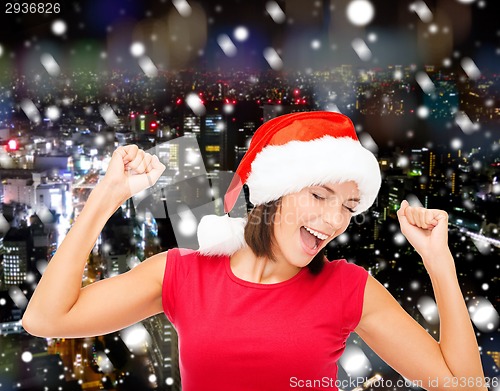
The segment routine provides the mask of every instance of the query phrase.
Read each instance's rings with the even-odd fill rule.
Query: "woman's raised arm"
[[[454,390],[487,391],[485,379],[476,338],[460,288],[457,278],[454,261],[448,246],[448,216],[444,211],[411,206],[404,200],[401,207],[397,212],[402,232],[421,257],[431,280],[439,314],[440,326],[439,343],[402,308],[386,289],[370,275],[365,289],[362,319],[355,331],[379,356],[404,377],[416,382],[418,386],[427,390]]]
[[[109,218],[128,198],[153,185],[158,180],[165,168],[158,158],[142,151],[135,145],[129,145],[124,147],[120,147],[114,152],[105,176],[91,193],[82,211],[48,265],[30,301],[22,319],[23,327],[33,335],[47,337],[79,337],[104,334],[120,329],[161,311],[161,286],[166,259],[166,252],[155,255],[127,273],[94,283],[84,288],[81,287],[82,277],[87,258],[105,224]]]

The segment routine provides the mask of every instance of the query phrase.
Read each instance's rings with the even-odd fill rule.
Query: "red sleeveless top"
[[[276,391],[296,389],[300,381],[311,381],[318,380],[316,389],[338,390],[332,383],[337,377],[337,361],[345,349],[346,339],[358,324],[362,313],[363,298],[368,272],[363,268],[343,259],[326,263],[324,269],[317,275],[313,275],[306,267],[289,280],[272,284],[262,284],[244,281],[232,273],[229,256],[204,256],[193,250],[173,248],[168,251],[162,293],[163,306],[165,314],[175,327],[179,336],[179,362],[183,391],[215,390],[220,391]],[[318,382],[325,378],[329,379],[329,384]]]

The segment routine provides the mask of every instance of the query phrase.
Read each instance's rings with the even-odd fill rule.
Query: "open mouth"
[[[302,226],[300,229],[301,238],[303,243],[308,251],[309,252],[315,252],[321,247],[323,243],[328,237],[328,236],[315,231],[308,227]]]

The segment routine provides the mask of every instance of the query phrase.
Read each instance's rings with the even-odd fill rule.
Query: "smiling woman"
[[[248,185],[250,202],[255,206],[278,200],[282,196],[299,192],[310,186],[323,186],[349,181],[353,181],[357,186],[357,195],[348,194],[353,202],[358,200],[354,215],[360,214],[372,205],[378,193],[381,181],[381,177],[378,163],[373,154],[362,146],[358,139],[353,125],[349,118],[341,114],[333,112],[303,112],[280,116],[266,123],[254,134],[249,148],[239,165],[224,198],[225,213],[229,213],[234,206],[244,184]],[[243,230],[246,223],[244,219],[228,219],[226,215],[219,219],[214,216],[206,216],[201,220],[198,232],[201,253],[208,255],[233,253],[244,245]],[[228,227],[241,224],[240,229]],[[231,231],[235,234],[227,236]]]
[[[461,292],[447,240],[447,215],[444,211],[412,207],[404,200],[397,214],[402,232],[421,257],[432,282],[440,319],[440,342],[436,340],[404,311],[388,291],[363,268],[344,259],[329,261],[324,255],[324,246],[346,230],[352,217],[366,211],[375,200],[381,181],[378,163],[373,154],[361,146],[351,121],[342,114],[330,112],[310,112],[285,115],[271,120],[258,129],[229,186],[224,200],[225,216],[204,216],[198,227],[199,250],[175,248],[151,257],[126,273],[80,288],[83,270],[89,253],[103,224],[125,200],[154,184],[166,168],[159,160],[132,145],[118,148],[114,153],[104,178],[92,192],[86,205],[45,271],[23,317],[23,326],[28,332],[45,337],[77,337],[103,334],[118,330],[163,311],[177,329],[180,349],[179,356],[183,390],[260,391],[278,391],[294,389],[305,379],[330,379],[327,383],[311,382],[314,389],[337,390],[337,363],[345,351],[347,338],[354,331],[384,360],[406,379],[417,381],[427,389],[447,390],[450,384],[457,385],[454,389],[486,390],[476,339]],[[250,202],[255,206],[247,218],[228,217],[244,184],[248,186]]]
[[[299,250],[293,245],[300,242],[302,250],[314,257],[311,261],[300,266],[306,266],[314,274],[318,273],[323,269],[325,254],[325,245],[345,229],[344,225],[349,222],[350,216],[355,212],[354,208],[359,204],[359,198],[348,198],[347,194],[358,190],[353,181],[347,183],[305,188],[300,192],[282,197],[275,201],[259,205],[250,212],[244,231],[245,241],[254,254],[260,257],[268,256],[274,262],[278,262],[280,248],[290,249],[289,252]],[[294,235],[294,229],[300,232],[300,240],[296,240],[298,235]],[[292,243],[282,244],[289,238],[293,238]],[[322,215],[324,222],[317,221]],[[347,199],[342,203],[341,197]],[[277,241],[281,242],[281,245],[277,246]]]
[[[281,244],[277,246],[281,251],[281,257],[285,257],[291,263],[299,267],[304,267],[309,264],[310,256],[316,257],[319,251],[324,249],[329,242],[344,231],[348,226],[353,213],[349,209],[354,202],[349,200],[352,194],[358,194],[356,182],[351,181],[341,183],[332,183],[327,187],[308,187],[298,192],[283,196],[282,202],[274,226],[276,240]],[[324,261],[323,256],[320,261]]]

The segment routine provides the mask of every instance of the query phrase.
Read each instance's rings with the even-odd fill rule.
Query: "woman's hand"
[[[448,216],[445,211],[436,209],[428,209],[421,207],[413,207],[409,205],[408,201],[404,200],[401,204],[401,206],[397,213],[402,233],[423,259],[425,267],[432,266],[432,262],[439,262],[443,255],[448,255],[450,252],[448,246]]]
[[[160,177],[166,167],[159,160],[157,156],[145,152],[132,144],[118,147],[113,154],[105,175],[101,182],[106,186],[108,192],[121,204],[134,195],[154,185]]]

